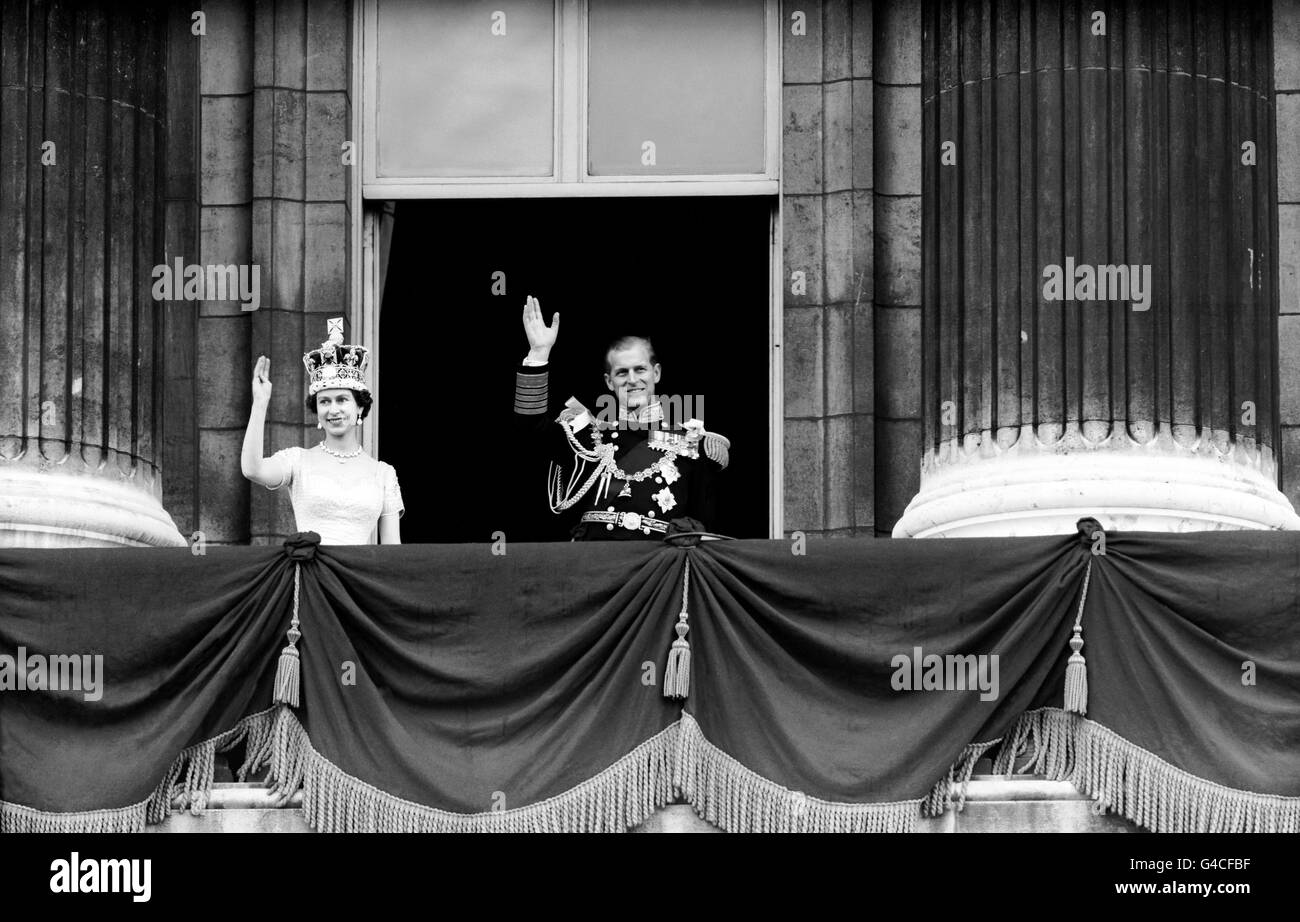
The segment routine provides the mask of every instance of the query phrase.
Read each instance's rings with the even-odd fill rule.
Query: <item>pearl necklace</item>
[[[363,450],[360,446],[350,453],[344,453],[336,451],[328,447],[325,442],[321,442],[319,447],[326,453],[342,461],[358,457]]]

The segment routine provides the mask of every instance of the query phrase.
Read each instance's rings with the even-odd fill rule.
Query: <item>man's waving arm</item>
[[[523,311],[523,324],[529,345],[529,351],[517,372],[514,411],[520,422],[549,422],[549,355],[557,337],[560,318],[557,312],[549,326],[543,321],[539,301],[530,295],[527,299]]]

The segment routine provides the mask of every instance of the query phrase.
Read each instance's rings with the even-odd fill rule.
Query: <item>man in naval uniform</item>
[[[557,337],[560,318],[557,312],[549,326],[543,320],[538,301],[529,295],[522,313],[530,351],[518,370],[514,411],[519,425],[551,441],[560,464],[552,461],[547,483],[551,511],[557,514],[576,506],[584,511],[572,534],[574,540],[660,540],[666,535],[715,529],[715,476],[728,465],[729,441],[705,430],[701,420],[689,419],[676,426],[665,420],[655,389],[662,374],[649,339],[627,335],[613,342],[606,353],[605,385],[615,397],[617,412],[593,412],[571,398],[556,418],[551,412],[548,385],[549,356]]]

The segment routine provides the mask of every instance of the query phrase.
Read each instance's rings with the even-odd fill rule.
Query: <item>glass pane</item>
[[[648,5],[617,0],[589,0],[588,150],[590,175],[762,173],[764,169],[765,37],[765,6],[762,0],[662,0]],[[647,141],[653,144],[654,164],[648,164]]]
[[[377,11],[377,174],[382,177],[550,176],[553,172],[554,53],[554,3],[531,0],[379,0]]]

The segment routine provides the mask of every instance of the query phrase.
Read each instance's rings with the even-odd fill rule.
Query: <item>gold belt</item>
[[[668,522],[633,512],[620,512],[590,511],[582,514],[580,522],[605,524],[607,529],[612,531],[616,527],[620,527],[630,530],[639,530],[648,535],[652,532],[661,533],[666,533],[668,529]]]

